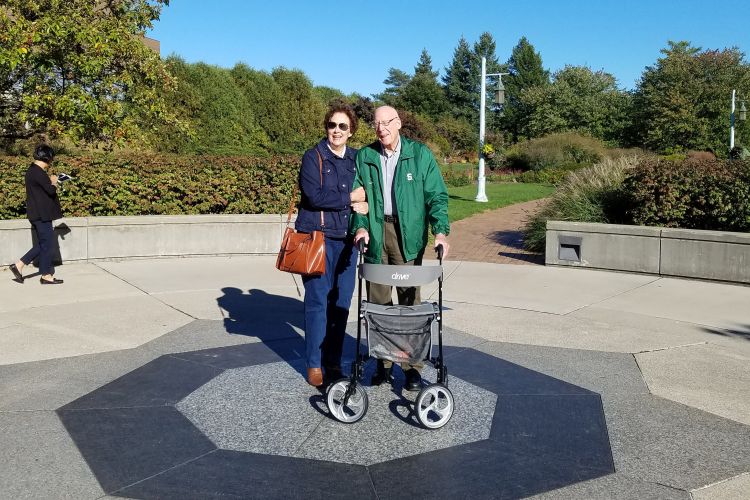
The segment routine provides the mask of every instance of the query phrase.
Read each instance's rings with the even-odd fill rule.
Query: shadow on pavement
[[[736,328],[732,329],[712,328],[706,327],[701,328],[706,332],[717,335],[725,337],[737,338],[744,339],[750,341],[750,325],[740,325]]]
[[[519,230],[514,231],[508,230],[501,231],[496,231],[488,235],[488,239],[497,244],[521,250],[524,250],[523,241],[523,233]]]
[[[229,334],[256,337],[302,374],[303,368],[292,362],[299,360],[299,355],[304,353],[304,336],[298,332],[304,331],[304,306],[301,300],[286,296],[270,294],[261,289],[251,289],[246,293],[235,287],[222,288],[223,295],[217,299],[217,304],[224,314],[224,329]]]

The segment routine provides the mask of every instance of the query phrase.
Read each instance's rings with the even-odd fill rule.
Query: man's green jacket
[[[395,172],[393,184],[401,236],[401,250],[405,261],[412,261],[424,250],[428,241],[428,223],[434,234],[442,233],[448,236],[450,229],[447,210],[448,206],[448,195],[441,173],[432,153],[424,144],[401,137],[401,152]],[[384,214],[383,191],[382,187],[383,179],[380,156],[381,144],[377,141],[361,149],[356,156],[356,172],[353,188],[364,187],[369,207],[368,215],[354,214],[352,226],[353,233],[360,228],[368,230],[370,239],[365,259],[369,263],[381,263]]]

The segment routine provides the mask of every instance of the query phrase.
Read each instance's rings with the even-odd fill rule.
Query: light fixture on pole
[[[731,102],[730,123],[730,155],[735,146],[735,126],[736,94],[736,90],[733,89],[732,92]],[[740,102],[739,117],[738,117],[740,121],[746,121],[747,111],[744,99],[741,99]]]
[[[481,63],[481,80],[480,103],[480,120],[479,143],[479,158],[478,191],[475,201],[480,202],[488,202],[485,190],[485,185],[486,181],[485,172],[484,144],[485,132],[485,111],[486,89],[486,77],[498,76],[498,83],[495,92],[494,104],[504,105],[505,99],[505,89],[501,77],[510,73],[504,73],[486,74],[486,58],[482,56]]]

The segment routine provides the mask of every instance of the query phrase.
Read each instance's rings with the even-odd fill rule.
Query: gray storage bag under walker
[[[389,360],[396,363],[418,364],[431,358],[431,349],[434,343],[433,339],[437,334],[437,318],[439,313],[437,305],[432,303],[424,303],[413,306],[405,306],[397,305],[391,306],[374,304],[365,302],[363,310],[369,355],[378,359]]]

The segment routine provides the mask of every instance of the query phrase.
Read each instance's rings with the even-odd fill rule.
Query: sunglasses
[[[338,128],[342,131],[348,131],[349,127],[350,126],[346,123],[338,123],[338,124],[332,121],[328,121],[326,125],[328,130],[334,130],[338,125]]]

